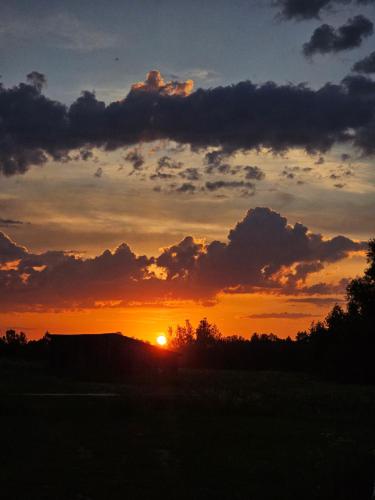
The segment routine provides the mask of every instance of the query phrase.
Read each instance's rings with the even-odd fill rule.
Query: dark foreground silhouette
[[[375,478],[375,400],[374,373],[374,322],[375,242],[369,242],[369,266],[364,276],[349,283],[346,310],[335,306],[324,322],[315,323],[308,332],[300,332],[294,340],[254,334],[250,340],[235,336],[226,338],[204,318],[195,330],[189,322],[171,332],[171,346],[181,353],[181,369],[172,376],[102,383],[77,381],[77,374],[69,368],[64,378],[50,374],[51,338],[49,334],[37,341],[28,341],[24,334],[9,330],[0,342],[0,498],[6,500],[117,500],[129,499],[232,500],[370,500]]]

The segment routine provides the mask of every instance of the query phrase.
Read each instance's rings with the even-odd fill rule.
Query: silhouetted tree
[[[374,329],[375,311],[375,240],[370,240],[367,254],[368,266],[363,276],[351,280],[347,287],[347,298],[346,311],[338,305],[334,306],[323,322],[313,323],[309,331],[297,334],[296,341],[307,358],[307,366],[312,370],[344,381],[375,382],[375,366],[374,362],[375,350],[375,333]]]
[[[2,338],[3,341],[6,345],[11,346],[15,346],[19,347],[24,346],[27,344],[27,338],[24,332],[19,332],[18,334],[15,330],[11,329],[7,330],[5,334]]]
[[[220,332],[215,324],[210,324],[207,319],[208,318],[203,318],[196,329],[195,334],[196,341],[198,345],[205,346],[211,345],[215,343],[220,340],[221,340],[222,336]]]

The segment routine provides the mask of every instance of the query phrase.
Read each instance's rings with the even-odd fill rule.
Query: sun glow
[[[165,335],[163,334],[159,335],[158,335],[156,339],[157,344],[161,346],[165,346],[167,343],[167,339]]]

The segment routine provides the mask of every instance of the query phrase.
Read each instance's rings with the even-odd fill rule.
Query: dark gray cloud
[[[290,19],[305,20],[314,18],[318,18],[322,10],[331,9],[340,4],[349,4],[351,3],[359,5],[367,5],[374,4],[375,0],[275,0],[273,4],[280,9],[279,12],[282,17],[286,19]]]
[[[160,170],[155,173],[150,175],[150,179],[153,180],[168,180],[175,177],[175,175],[169,173],[161,172]]]
[[[317,28],[314,32],[309,42],[305,43],[303,47],[303,52],[305,56],[310,57],[316,53],[325,54],[333,52],[338,52],[355,48],[361,46],[363,39],[373,34],[373,23],[368,19],[360,14],[346,21],[347,23],[337,29],[330,25],[324,24]]]
[[[85,92],[69,107],[45,97],[34,85],[23,84],[10,88],[0,87],[0,170],[5,176],[25,172],[32,165],[42,165],[50,158],[57,160],[66,160],[71,150],[100,147],[108,151],[157,139],[169,139],[178,143],[187,144],[196,149],[211,147],[219,148],[225,153],[264,147],[276,152],[282,152],[294,147],[304,148],[309,152],[325,152],[336,142],[352,142],[368,155],[375,152],[373,137],[375,109],[375,83],[363,77],[349,77],[339,85],[327,84],[316,91],[304,85],[280,85],[270,82],[260,85],[247,81],[234,85],[203,90],[199,89],[187,96],[161,94],[154,91],[131,91],[125,99],[106,105],[97,99],[93,93]],[[163,160],[161,168],[180,170],[183,165],[168,158]],[[134,161],[138,166],[142,160],[133,154]]]
[[[374,51],[366,57],[355,63],[352,69],[352,71],[360,73],[369,74],[375,73],[375,51]]]
[[[200,179],[200,175],[198,170],[197,168],[189,167],[179,173],[179,176],[183,178],[184,179],[191,181],[199,180]]]
[[[257,166],[246,166],[243,168],[245,172],[245,178],[249,180],[251,179],[253,180],[257,180],[259,181],[264,179],[265,175],[263,171]]]
[[[197,188],[196,187],[196,186],[191,183],[183,183],[175,189],[176,192],[183,193],[189,193],[191,194],[195,192]]]
[[[144,158],[142,154],[136,150],[133,150],[128,152],[126,156],[124,158],[127,162],[131,163],[133,167],[133,171],[131,173],[142,170],[142,166],[143,166],[145,162]]]
[[[172,159],[171,157],[167,156],[161,156],[163,157],[159,158],[158,163],[157,170],[166,169],[177,170],[183,167],[183,163]]]

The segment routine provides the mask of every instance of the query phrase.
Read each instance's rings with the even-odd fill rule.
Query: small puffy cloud
[[[197,188],[196,187],[196,186],[191,183],[184,183],[182,184],[176,188],[176,192],[183,193],[189,193],[191,194],[195,192]]]
[[[257,166],[246,166],[243,168],[245,172],[245,178],[250,180],[250,179],[259,181],[264,179],[265,175],[263,171]]]
[[[330,25],[324,24],[317,28],[314,32],[309,42],[305,43],[303,47],[303,52],[305,56],[310,57],[316,53],[325,54],[333,52],[338,52],[355,48],[360,46],[364,38],[368,37],[373,34],[373,23],[361,14],[347,20],[347,23],[337,29]]]
[[[136,150],[130,150],[124,158],[127,162],[131,163],[133,167],[133,171],[140,171],[145,162],[143,155],[138,151]]]
[[[190,167],[178,173],[180,174],[177,174],[184,179],[191,181],[195,181],[200,179],[200,175],[198,169],[193,167]]]
[[[193,90],[194,84],[193,80],[189,79],[184,82],[174,81],[165,82],[160,72],[156,70],[153,70],[148,73],[145,81],[133,84],[131,88],[132,92],[143,92],[158,93],[162,95],[173,96],[180,96],[185,97],[191,94]]]
[[[183,167],[183,163],[178,161],[173,160],[172,158],[166,155],[158,159],[157,165],[158,163],[157,170],[166,169],[177,170]]]

